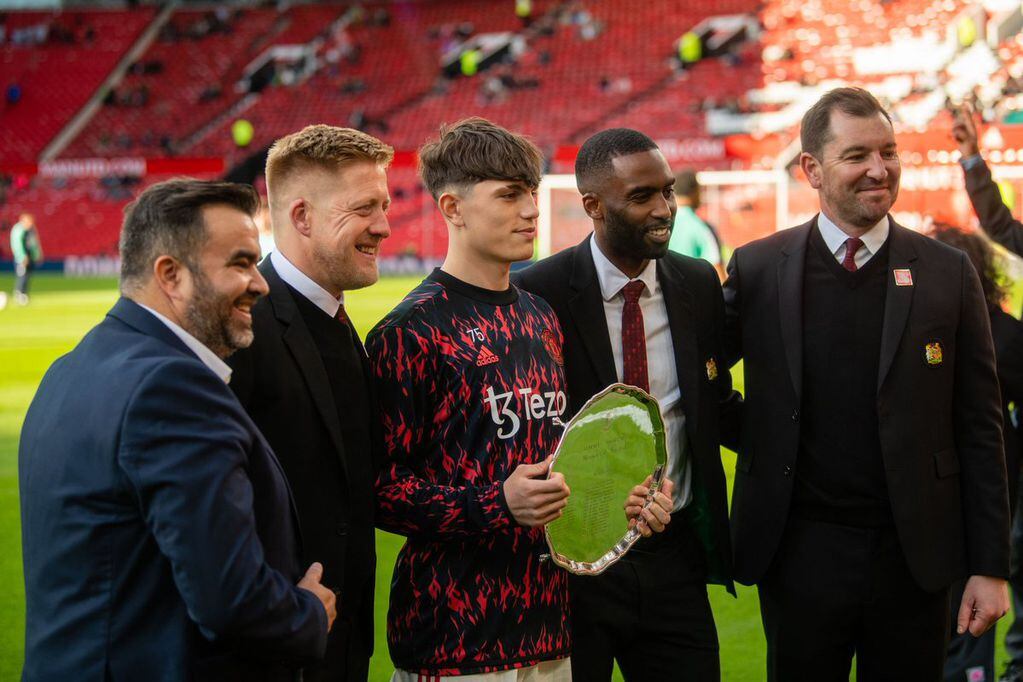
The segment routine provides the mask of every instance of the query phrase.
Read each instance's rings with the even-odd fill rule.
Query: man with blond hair
[[[356,130],[315,124],[275,141],[267,157],[266,180],[275,249],[259,266],[269,285],[269,295],[253,307],[254,344],[231,358],[234,371],[231,387],[277,453],[293,493],[301,526],[303,554],[324,565],[323,584],[337,592],[339,618],[329,638],[324,662],[306,669],[304,680],[366,680],[373,646],[373,600],[375,571],[373,486],[377,459],[382,450],[365,351],[344,307],[344,292],[373,284],[379,278],[376,260],[381,241],[390,235],[386,212],[390,203],[385,173],[394,151],[379,140]]]

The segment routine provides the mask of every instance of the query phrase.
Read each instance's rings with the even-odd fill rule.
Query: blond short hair
[[[370,161],[387,167],[393,159],[393,148],[374,137],[354,129],[318,124],[305,127],[300,131],[278,139],[269,150],[266,165],[266,181],[268,196],[272,209],[274,201],[274,189],[286,183],[288,179],[311,169],[335,171],[355,162]]]

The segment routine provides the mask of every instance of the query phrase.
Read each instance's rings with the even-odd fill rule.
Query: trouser
[[[616,659],[626,681],[662,680],[708,682],[720,680],[719,646],[716,629],[706,590],[706,564],[703,549],[682,512],[674,514],[665,532],[640,540],[626,556],[599,576],[570,576],[572,639],[572,673],[575,680],[594,682],[610,680]]]
[[[33,265],[30,263],[19,263],[15,265],[16,274],[15,285],[15,294],[28,295],[29,278]]]
[[[933,592],[924,591],[911,576],[893,527],[860,528],[791,517],[773,563],[758,586],[767,645],[768,682],[848,682],[853,655],[857,657],[857,681],[939,682],[942,678],[950,618],[948,588]]]

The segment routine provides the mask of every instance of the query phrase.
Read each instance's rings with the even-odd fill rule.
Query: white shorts
[[[396,669],[391,678],[391,682],[572,682],[570,657],[558,660],[544,661],[534,666],[481,674],[474,674],[459,676],[438,676],[415,673]]]

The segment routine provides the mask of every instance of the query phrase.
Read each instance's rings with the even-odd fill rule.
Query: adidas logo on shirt
[[[496,355],[485,346],[483,346],[478,355],[476,361],[477,366],[480,367],[496,363],[500,360],[497,355]]]

